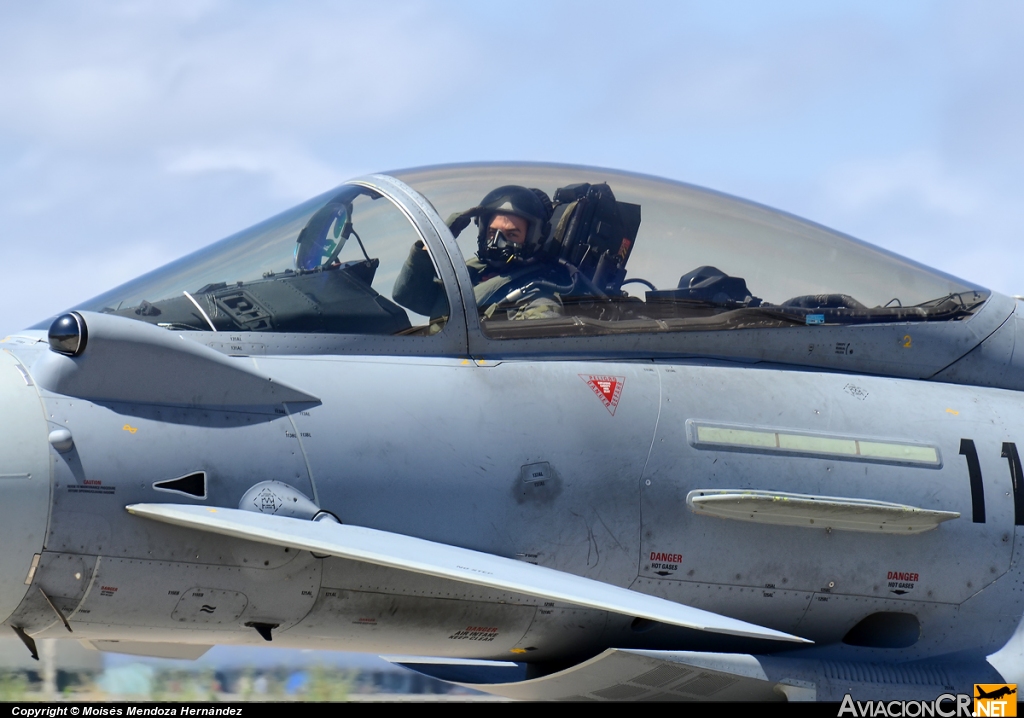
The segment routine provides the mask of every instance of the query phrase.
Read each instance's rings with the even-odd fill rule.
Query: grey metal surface
[[[93,640],[87,643],[96,651],[138,656],[187,660],[196,660],[206,653],[212,646],[167,643]]]
[[[943,694],[973,694],[974,681],[999,681],[999,676],[983,662],[955,664],[941,662],[900,664],[830,661],[731,653],[610,649],[583,663],[540,677],[517,680],[485,682],[447,678],[467,687],[514,699],[586,701],[685,701],[841,701],[847,693],[855,700],[933,700]],[[420,662],[407,657],[395,661],[427,675],[442,677],[454,673],[447,665],[437,662]],[[501,678],[503,666],[494,665],[494,678]],[[476,666],[476,674],[487,675],[484,666]]]
[[[428,364],[416,359],[377,360],[324,358],[310,361],[265,357],[258,362],[261,369],[290,383],[300,378],[322,394],[325,404],[294,415],[299,442],[316,477],[321,507],[335,513],[342,521],[507,556],[519,556],[542,565],[588,576],[617,585],[628,585],[637,574],[640,472],[648,454],[658,413],[659,379],[651,366],[643,363],[564,362],[479,364],[470,360],[436,360]],[[590,376],[620,376],[624,385],[613,415],[595,394]],[[551,480],[529,484],[522,481],[522,467],[546,461],[554,474]]]
[[[310,568],[334,566],[333,559],[291,567],[298,557],[269,553],[252,544],[204,540],[188,532],[140,528],[115,512],[134,496],[150,501],[152,479],[172,478],[202,467],[210,472],[211,505],[234,506],[256,476],[284,475],[309,496],[316,476],[322,505],[347,521],[384,528],[412,527],[413,534],[458,545],[468,537],[481,549],[569,570],[627,585],[636,574],[637,543],[628,558],[629,534],[648,536],[640,572],[652,553],[676,554],[660,542],[661,533],[703,517],[686,518],[685,492],[654,499],[662,520],[645,497],[663,482],[664,461],[691,463],[682,474],[699,487],[718,475],[731,486],[813,487],[820,492],[832,473],[848,496],[905,499],[969,513],[969,494],[958,438],[976,435],[986,480],[988,521],[942,537],[933,550],[909,549],[921,579],[905,595],[846,594],[850,578],[878,579],[864,558],[886,553],[882,543],[861,554],[857,544],[822,549],[807,540],[767,552],[741,548],[764,545],[765,534],[723,534],[706,525],[677,552],[701,572],[741,568],[744,554],[764,573],[793,558],[788,587],[726,574],[710,582],[658,576],[637,581],[635,589],[835,644],[867,612],[898,609],[918,614],[925,632],[920,644],[899,653],[908,657],[948,652],[966,639],[960,631],[933,630],[963,611],[936,599],[959,583],[945,580],[947,557],[969,569],[971,555],[994,556],[984,545],[962,546],[1012,518],[1005,460],[992,456],[991,417],[1007,422],[996,438],[1011,437],[1017,409],[1012,397],[994,389],[981,405],[970,388],[770,369],[722,363],[500,362],[342,358],[311,360],[259,358],[260,370],[286,380],[301,375],[313,385],[327,387],[322,405],[292,413],[210,415],[186,409],[103,407],[50,396],[51,413],[73,429],[77,447],[57,468],[60,477],[75,484],[74,509],[59,496],[53,539],[99,556],[118,546],[126,558],[103,557],[88,596],[62,587],[48,557],[38,579],[58,600],[78,634],[104,640],[182,641],[199,644],[262,640],[238,625],[258,618],[281,625],[274,640],[289,645],[400,649],[493,657],[531,648],[531,658],[598,643],[655,645],[689,640],[657,630],[638,634],[602,618],[493,593],[455,592],[443,583],[422,583],[348,568],[319,588]],[[938,466],[907,466],[788,454],[773,457],[689,444],[685,420],[732,423],[737,419],[782,430],[937,446],[944,461]],[[246,596],[232,629],[201,614],[175,614],[183,592],[199,590]],[[58,635],[64,627],[40,598],[32,597],[18,614],[39,635]],[[1017,623],[1001,628],[982,619],[970,632],[979,650],[1005,642]],[[598,376],[625,380],[613,414],[589,382]],[[81,493],[76,477],[110,472],[146,481],[115,481]],[[301,602],[282,588],[285,575],[310,575],[309,595]],[[854,561],[827,593],[819,569],[837,560]],[[290,455],[293,469],[275,470],[266,461],[275,442]],[[912,402],[921,417],[919,426],[899,420],[893,401]],[[503,538],[486,527],[507,517],[517,529]],[[404,417],[418,417],[415,432],[393,433]],[[946,500],[929,477],[949,473]],[[383,407],[378,399],[385,387],[404,401]],[[124,445],[114,453],[93,451],[116,436]],[[254,610],[274,597],[286,611]],[[574,635],[564,632],[567,622],[593,627]],[[381,609],[381,596],[399,611],[393,617]],[[872,650],[843,648],[863,661]],[[544,481],[523,480],[541,465]],[[470,471],[467,454],[487,459]],[[493,439],[510,432],[530,442]],[[983,567],[965,581],[986,580]],[[913,491],[927,486],[931,504]],[[138,585],[140,568],[151,588]],[[538,410],[532,391],[546,399]],[[642,522],[631,506],[644,506]]]
[[[550,675],[511,683],[492,684],[461,682],[464,686],[515,699],[587,701],[744,701],[777,702],[786,700],[784,693],[776,689],[780,681],[768,677],[754,656],[739,654],[716,655],[717,661],[709,662],[702,655],[662,654],[656,651],[637,651],[610,649],[587,661]],[[429,674],[431,666],[406,663],[405,665]]]
[[[694,513],[727,519],[774,525],[800,526],[806,528],[856,531],[907,536],[935,529],[943,522],[960,518],[960,512],[928,510],[906,505],[871,500],[765,491],[717,489],[713,490],[692,490],[685,501]]]
[[[658,576],[645,560],[640,574],[672,587],[677,581],[787,591],[839,594],[959,603],[1007,571],[1013,546],[1014,504],[1010,470],[1000,451],[1023,418],[1015,393],[950,385],[766,369],[739,370],[730,366],[661,365],[663,396],[661,421],[643,483],[644,555],[656,552],[687,554],[688,560],[669,576]],[[821,530],[809,536],[806,528],[746,524],[692,514],[682,508],[690,490],[719,488],[768,490],[888,501],[934,510],[959,512],[965,517],[914,537],[886,537]],[[772,426],[841,436],[866,435],[890,441],[924,440],[939,447],[945,463],[941,467],[869,465],[839,457],[789,457],[689,447],[684,429],[687,419]],[[973,523],[971,487],[965,457],[960,455],[963,438],[975,441],[984,483],[986,522]],[[887,584],[889,571],[914,572],[923,577],[907,594],[893,594]],[[731,559],[717,564],[703,562],[686,547],[707,542]],[[897,566],[888,547],[892,541],[912,542],[899,548]]]
[[[758,638],[806,643],[803,639],[630,591],[603,583],[523,562],[374,529],[298,519],[223,508],[183,507],[167,504],[134,504],[125,508],[133,515],[212,533],[366,562],[393,568],[581,606],[699,630]]]
[[[314,518],[320,511],[319,507],[315,504],[305,495],[290,485],[277,481],[262,481],[253,486],[243,494],[239,502],[238,509],[271,515],[301,518],[309,520]]]
[[[30,385],[24,373],[19,371],[19,362],[10,352],[0,351],[0,479],[0,524],[3,528],[3,548],[0,552],[0,616],[7,620],[29,590],[27,579],[34,555],[41,551],[50,509],[50,449],[47,439],[49,431],[35,386]]]
[[[993,333],[969,353],[933,376],[934,380],[961,384],[999,387],[1016,390],[1024,390],[1024,318],[1018,302],[1016,311]]]
[[[572,337],[571,342],[574,354],[597,357],[700,357],[727,358],[750,363],[768,362],[836,371],[911,378],[927,378],[964,356],[1003,324],[1014,310],[1014,300],[994,293],[984,307],[974,316],[964,321],[939,323],[793,327],[782,330],[756,328],[728,331],[625,335],[600,337]],[[557,356],[565,351],[566,338],[508,339],[490,339],[475,329],[470,317],[470,353],[474,356],[492,358],[530,357],[547,358]]]
[[[245,359],[230,359],[220,352],[188,340],[174,332],[145,323],[93,312],[81,312],[89,328],[88,352],[76,358],[52,352],[42,353],[31,367],[32,375],[42,388],[57,394],[103,402],[131,402],[144,404],[185,405],[212,407],[278,404],[285,402],[317,402],[317,397],[258,373]]]
[[[378,350],[387,345],[378,337],[369,337],[363,344],[370,350],[359,353],[380,353],[454,355],[465,355],[467,345],[466,332],[466,309],[455,280],[457,269],[453,268],[450,257],[455,244],[447,227],[427,200],[399,179],[383,174],[373,174],[351,180],[351,184],[358,184],[378,191],[393,202],[416,227],[430,252],[445,288],[451,314],[447,323],[439,334],[428,337],[402,337],[400,341],[418,340],[405,346],[389,346],[390,351],[384,352]]]

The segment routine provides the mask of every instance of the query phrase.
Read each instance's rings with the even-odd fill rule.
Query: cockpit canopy
[[[988,298],[989,291],[818,225],[766,207],[677,182],[601,169],[548,165],[500,164],[438,167],[395,172],[388,191],[368,180],[349,183],[82,304],[76,308],[114,314],[178,330],[429,337],[444,331],[455,305],[477,310],[468,321],[490,339],[659,334],[758,328],[775,329],[814,325],[956,322],[972,316]],[[484,261],[482,240],[494,215],[468,214],[490,191],[507,184],[538,190],[551,201],[551,217],[537,252],[501,267]],[[451,217],[457,231],[472,221],[478,224],[453,236],[441,219]],[[454,267],[458,282],[441,280]]]

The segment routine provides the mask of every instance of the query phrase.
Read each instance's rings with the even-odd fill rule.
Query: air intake
[[[921,629],[918,618],[914,614],[891,612],[880,612],[869,615],[856,624],[843,638],[843,643],[855,646],[878,648],[907,648],[917,642],[920,637]]]
[[[155,490],[166,491],[182,494],[196,498],[204,499],[207,497],[206,486],[206,475],[204,471],[199,471],[179,478],[157,482],[152,485]]]

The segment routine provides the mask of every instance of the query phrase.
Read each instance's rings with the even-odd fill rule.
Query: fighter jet
[[[525,699],[686,700],[930,699],[986,684],[1023,682],[1024,489],[1018,441],[1023,441],[1024,319],[1014,300],[784,212],[694,186],[612,170],[557,165],[485,164],[425,168],[364,176],[5,339],[0,354],[0,532],[0,617],[31,651],[42,637],[78,640],[103,651],[194,658],[215,644],[263,645],[376,652],[424,673],[498,695]]]

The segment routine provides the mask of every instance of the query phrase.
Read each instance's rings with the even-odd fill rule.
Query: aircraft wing
[[[793,651],[788,656],[610,648],[587,660],[545,675],[531,677],[525,664],[512,662],[384,655],[385,660],[441,680],[516,700],[625,701],[839,701],[848,695],[872,695],[875,700],[933,700],[935,696],[949,692],[948,685],[967,685],[983,678],[998,683],[1002,678],[985,661],[914,661],[897,664],[874,661],[826,661]]]
[[[379,530],[330,522],[318,522],[263,514],[235,509],[167,504],[135,504],[125,507],[132,514],[162,522],[217,534],[375,564],[635,617],[698,630],[762,639],[809,643],[806,639],[721,615],[572,574],[473,550]]]

